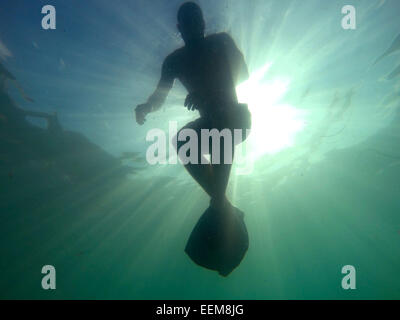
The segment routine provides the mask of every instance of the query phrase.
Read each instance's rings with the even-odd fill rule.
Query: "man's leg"
[[[221,139],[220,144],[220,148],[219,153],[220,163],[211,163],[212,170],[213,184],[213,193],[211,201],[212,206],[222,208],[230,204],[226,197],[226,191],[229,180],[233,160],[234,152],[233,143],[224,140],[226,139]],[[231,148],[232,155],[230,159],[225,159],[224,146],[227,143],[229,143],[228,148]]]
[[[228,183],[233,160],[234,149],[233,142],[229,142],[232,149],[232,155],[231,159],[225,159],[224,154],[224,146],[225,142],[224,139],[220,141],[220,164],[210,164],[201,152],[201,129],[209,129],[206,123],[205,124],[202,118],[190,123],[184,127],[178,132],[177,136],[179,136],[179,132],[185,129],[192,129],[197,133],[198,139],[198,164],[189,163],[185,165],[185,168],[194,179],[205,191],[211,198],[211,205],[216,208],[224,208],[225,206],[230,204],[225,195]],[[175,137],[174,139],[177,143],[176,149],[179,155],[179,148],[187,142],[185,141],[178,141]]]
[[[179,136],[179,132],[185,129],[190,129],[194,130],[197,134],[198,138],[198,163],[196,164],[189,163],[184,166],[185,168],[193,178],[205,191],[212,198],[214,193],[213,178],[213,174],[211,165],[201,152],[200,132],[204,122],[199,119],[195,121],[188,124],[184,127],[178,132],[177,136]],[[179,151],[180,147],[186,143],[186,141],[178,141],[175,136],[173,141],[177,141],[177,145],[175,147],[179,156]]]

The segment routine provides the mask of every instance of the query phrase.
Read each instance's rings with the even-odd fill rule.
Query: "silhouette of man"
[[[142,125],[147,114],[160,109],[173,85],[174,79],[179,79],[188,92],[184,105],[190,110],[199,110],[200,118],[188,124],[181,129],[193,129],[197,134],[200,150],[201,142],[201,129],[249,129],[250,115],[246,105],[238,104],[235,87],[238,82],[248,78],[248,70],[242,54],[228,34],[222,32],[204,37],[205,24],[201,8],[193,2],[186,2],[179,8],[177,27],[186,45],[167,56],[162,65],[161,78],[156,89],[146,103],[138,105],[135,110],[137,123]],[[223,156],[224,145],[220,143],[220,164],[209,163],[199,149],[199,159],[197,164],[189,163],[184,166],[190,174],[211,197],[211,208],[222,209],[231,206],[225,195],[230,173],[231,163],[225,163]],[[176,146],[177,152],[187,141],[178,141]],[[231,150],[233,156],[233,145]]]

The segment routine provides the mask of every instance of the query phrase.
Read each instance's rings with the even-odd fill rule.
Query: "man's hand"
[[[188,110],[192,110],[193,111],[199,108],[203,102],[203,100],[198,94],[194,93],[189,93],[186,98],[185,101],[184,106],[188,108]]]
[[[146,120],[145,118],[147,114],[151,111],[151,105],[147,103],[145,103],[137,106],[135,110],[136,117],[136,121],[139,125],[143,125]]]

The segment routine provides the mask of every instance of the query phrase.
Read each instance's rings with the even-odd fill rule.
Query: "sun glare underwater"
[[[184,253],[184,247],[192,228],[209,204],[209,198],[179,163],[150,165],[146,160],[146,134],[150,129],[158,128],[168,133],[170,121],[176,121],[179,128],[199,115],[183,107],[187,92],[177,81],[161,110],[148,115],[146,123],[138,127],[133,116],[134,107],[147,100],[158,82],[163,58],[184,44],[176,27],[176,13],[182,1],[124,1],[120,0],[52,1],[57,13],[56,30],[42,30],[40,22],[45,1],[2,1],[0,13],[0,68],[1,78],[0,123],[1,298],[16,299],[380,299],[400,299],[400,125],[400,2],[395,0],[358,0],[353,3],[356,10],[356,27],[353,31],[342,27],[344,1],[305,0],[196,1],[203,9],[207,34],[227,31],[243,54],[251,77],[236,87],[239,102],[247,103],[252,115],[252,131],[236,156],[227,194],[234,205],[243,210],[250,239],[249,249],[243,261],[227,278],[197,266]],[[57,271],[57,290],[47,291],[40,286],[43,265],[53,265]],[[357,290],[342,289],[342,267],[352,265],[357,271]]]

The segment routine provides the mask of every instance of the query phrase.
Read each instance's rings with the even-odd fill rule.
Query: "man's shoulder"
[[[184,49],[184,47],[182,47],[175,50],[166,57],[165,60],[166,62],[173,63],[178,60],[182,56]]]
[[[207,36],[206,39],[210,41],[215,41],[227,43],[228,42],[232,42],[233,40],[231,36],[226,32],[221,32],[213,34]]]

